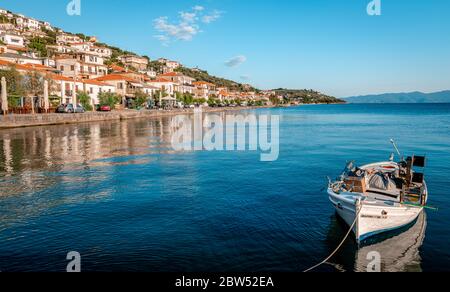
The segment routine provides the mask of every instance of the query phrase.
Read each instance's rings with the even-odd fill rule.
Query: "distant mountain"
[[[373,95],[358,96],[343,98],[349,103],[450,103],[450,90],[432,93],[413,92],[407,93],[389,93],[385,94]]]

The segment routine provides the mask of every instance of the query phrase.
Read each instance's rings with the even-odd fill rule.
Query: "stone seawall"
[[[139,111],[131,110],[107,112],[91,112],[80,114],[57,114],[53,113],[49,114],[21,115],[12,115],[0,116],[0,129],[15,128],[35,126],[56,125],[93,122],[108,121],[117,121],[129,119],[151,118],[181,114],[193,114],[193,109],[188,109],[184,110],[159,111],[155,110],[149,111],[145,110]],[[236,108],[203,108],[204,113],[211,112],[235,111],[257,109],[254,107],[240,107]]]

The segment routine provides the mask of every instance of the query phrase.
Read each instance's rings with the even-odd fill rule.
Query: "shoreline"
[[[77,114],[59,114],[55,113],[45,114],[38,114],[14,115],[0,116],[0,130],[19,128],[59,125],[76,124],[94,122],[117,121],[136,119],[151,118],[165,117],[177,115],[189,115],[194,114],[194,109],[178,109],[169,111],[159,110],[143,110],[139,111],[135,110],[130,110],[106,112],[89,112]],[[203,108],[203,113],[226,112],[261,109],[277,108],[274,106],[262,106],[258,107],[245,107]]]

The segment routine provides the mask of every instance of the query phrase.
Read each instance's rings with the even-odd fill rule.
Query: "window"
[[[64,66],[60,66],[60,71],[64,71]]]
[[[71,71],[75,71],[75,66],[73,65],[71,65]]]
[[[93,87],[90,87],[90,94],[93,94]]]
[[[118,89],[123,89],[123,83],[118,83]]]

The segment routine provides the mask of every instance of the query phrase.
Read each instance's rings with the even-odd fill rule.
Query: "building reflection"
[[[17,194],[19,189],[25,191],[30,188],[37,189],[45,188],[54,183],[51,177],[39,181],[40,174],[47,172],[67,172],[86,167],[112,166],[118,164],[126,164],[129,156],[129,163],[147,163],[149,155],[156,154],[173,153],[171,146],[171,141],[174,130],[172,126],[172,117],[162,117],[149,120],[135,120],[116,122],[106,122],[87,124],[41,127],[0,130],[0,168],[1,196]],[[115,158],[121,158],[119,163]]]

